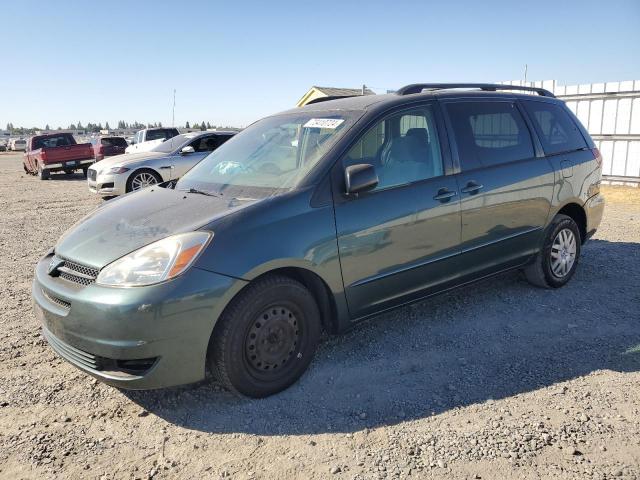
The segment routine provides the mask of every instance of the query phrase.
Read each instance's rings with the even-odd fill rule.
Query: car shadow
[[[298,383],[277,395],[259,400],[235,397],[211,382],[157,391],[123,391],[125,395],[147,410],[176,425],[205,432],[238,432],[267,435],[349,432],[421,418],[464,406],[532,391],[605,369],[621,372],[640,371],[640,271],[640,244],[593,240],[585,247],[576,276],[566,287],[556,290],[545,290],[532,287],[515,271],[377,317],[358,326],[347,334],[328,338],[322,344],[310,369]]]
[[[85,181],[86,183],[86,178],[81,171],[69,174],[61,172],[52,172],[49,177],[48,181]]]

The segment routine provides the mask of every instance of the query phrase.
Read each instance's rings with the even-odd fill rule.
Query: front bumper
[[[91,192],[106,197],[124,195],[126,192],[126,176],[122,174],[101,174],[97,173],[95,180],[92,180],[89,174],[87,178],[88,187]]]
[[[147,287],[119,288],[104,287],[93,284],[84,286],[56,277],[51,277],[47,272],[51,256],[47,256],[37,264],[32,292],[36,314],[43,325],[43,334],[53,349],[66,360],[87,373],[110,385],[131,389],[147,389],[167,387],[199,381],[205,377],[207,347],[213,328],[224,307],[247,282],[193,267],[184,274],[168,282]]]

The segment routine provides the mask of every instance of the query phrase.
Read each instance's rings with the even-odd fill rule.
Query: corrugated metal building
[[[545,88],[551,91],[559,98],[565,101],[568,107],[573,111],[588,130],[603,156],[603,178],[613,181],[640,183],[640,80],[573,85],[560,85],[554,80],[526,82],[519,81],[501,82],[507,84],[532,86]]]

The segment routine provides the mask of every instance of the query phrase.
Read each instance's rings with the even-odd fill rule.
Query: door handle
[[[457,195],[458,194],[454,191],[450,191],[446,188],[442,188],[438,190],[438,193],[432,198],[435,200],[443,202],[443,203],[448,201],[451,198]]]
[[[162,169],[170,169],[174,167],[172,166],[162,166],[158,168]]]
[[[476,193],[483,188],[483,185],[479,184],[474,181],[471,181],[467,183],[467,185],[460,191],[463,193],[475,194]]]

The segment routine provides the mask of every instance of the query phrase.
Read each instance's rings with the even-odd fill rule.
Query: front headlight
[[[117,260],[103,268],[96,279],[97,284],[107,286],[129,287],[155,284],[175,277],[181,274],[191,265],[213,236],[212,232],[189,232],[168,237],[145,246]]]
[[[129,168],[123,167],[112,167],[105,173],[118,174],[124,173],[130,170]]]

